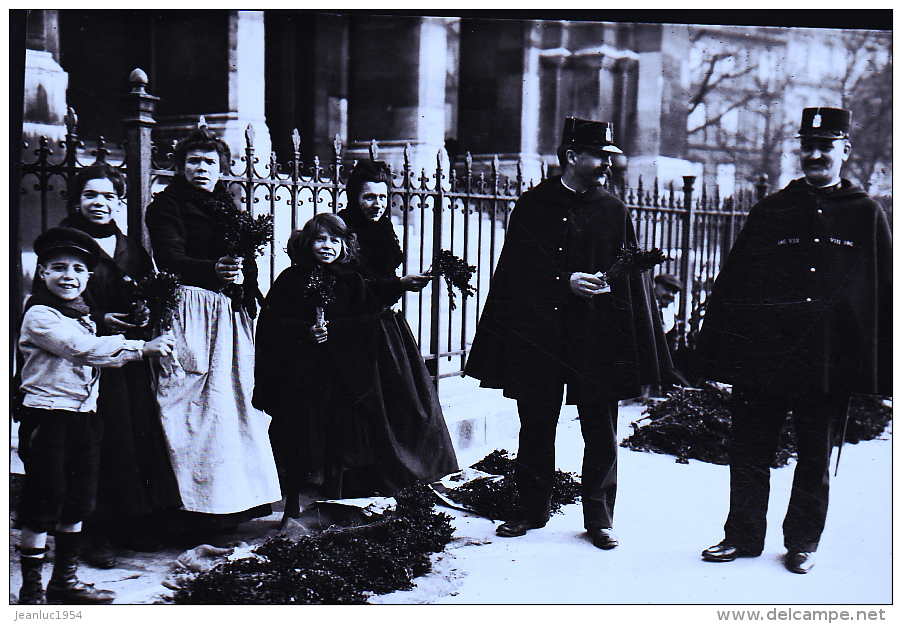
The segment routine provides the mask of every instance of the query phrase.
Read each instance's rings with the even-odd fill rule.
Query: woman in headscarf
[[[357,267],[378,302],[376,358],[380,383],[370,422],[379,463],[374,469],[345,474],[345,485],[349,490],[356,481],[360,492],[389,494],[418,482],[428,483],[458,470],[457,460],[443,416],[434,384],[426,368],[418,346],[402,313],[391,309],[405,291],[420,291],[430,280],[429,275],[415,274],[398,277],[396,271],[405,258],[390,218],[389,199],[392,172],[384,162],[365,160],[357,164],[347,183],[348,207],[337,213],[356,235],[359,247]]]

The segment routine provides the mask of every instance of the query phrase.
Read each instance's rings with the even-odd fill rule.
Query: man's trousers
[[[789,506],[783,523],[784,545],[791,552],[815,552],[825,524],[828,504],[830,456],[836,437],[837,427],[841,427],[849,406],[849,394],[845,392],[788,397],[734,388],[732,419],[730,467],[730,511],[725,526],[725,538],[729,542],[753,553],[760,553],[764,546],[769,493],[770,467],[778,448],[779,433],[786,419],[787,411],[791,410],[798,457],[795,469]]]
[[[555,447],[556,431],[563,398],[564,383],[557,383],[535,391],[528,397],[517,399],[520,422],[519,445],[514,474],[522,516],[538,525],[543,525],[549,518],[555,474]],[[577,405],[582,433],[585,445],[582,472],[582,496],[585,528],[612,528],[617,484],[617,425],[618,401],[614,399],[603,402]]]

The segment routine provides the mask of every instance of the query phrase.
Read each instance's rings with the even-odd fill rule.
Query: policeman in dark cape
[[[857,186],[840,177],[840,169],[851,153],[849,111],[835,108],[805,108],[799,133],[803,176],[754,206],[715,283],[697,345],[700,376],[733,384],[730,511],[725,526],[725,540],[702,553],[704,560],[719,562],[760,555],[764,545],[770,466],[777,448],[780,428],[791,410],[798,451],[791,496],[783,527],[786,569],[799,574],[810,571],[825,523],[828,503],[830,455],[847,415],[851,392],[891,396],[892,308],[892,241],[888,221],[881,207]]]
[[[503,389],[506,396],[517,400],[520,423],[519,445],[514,473],[519,503],[517,513],[496,529],[499,536],[514,537],[545,525],[549,518],[555,468],[555,435],[565,387],[567,404],[577,404],[585,446],[582,475],[582,496],[585,526],[595,546],[606,550],[618,544],[612,529],[617,479],[617,400],[641,395],[643,385],[657,385],[671,362],[653,298],[649,274],[624,275],[606,281],[601,274],[611,267],[623,247],[637,242],[629,211],[620,200],[602,188],[613,154],[622,152],[613,143],[613,129],[610,123],[567,118],[558,155],[564,174],[547,179],[521,196],[510,216],[508,229],[464,374],[480,379],[483,387]]]

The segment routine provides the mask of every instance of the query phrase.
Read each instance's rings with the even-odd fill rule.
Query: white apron
[[[270,417],[252,406],[255,354],[250,320],[245,310],[233,313],[231,300],[224,295],[197,287],[181,286],[179,307],[171,330],[177,341],[173,355],[161,359],[157,394],[163,426],[184,509],[188,511],[216,514],[228,514],[281,500],[281,495],[277,472],[268,435]]]

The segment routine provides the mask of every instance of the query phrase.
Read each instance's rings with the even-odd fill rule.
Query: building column
[[[253,125],[255,155],[259,160],[257,170],[262,175],[266,175],[265,164],[269,162],[272,143],[265,116],[265,63],[264,11],[233,10],[229,12],[228,30],[228,112],[222,129],[223,137],[233,150],[233,157],[237,159],[244,155],[245,135],[248,124]]]
[[[31,145],[42,135],[54,142],[63,139],[66,133],[64,120],[67,110],[66,92],[68,87],[68,75],[59,64],[59,35],[58,10],[32,10],[27,19],[23,129],[23,139]]]
[[[434,172],[438,152],[443,148],[446,135],[446,122],[445,118],[449,20],[445,18],[393,16],[356,16],[351,19],[349,37],[350,59],[348,110],[348,144],[345,156],[350,159],[366,157],[370,142],[374,139],[379,143],[379,159],[389,161],[396,170],[403,162],[404,144],[411,143],[411,165],[417,173],[421,168]]]

